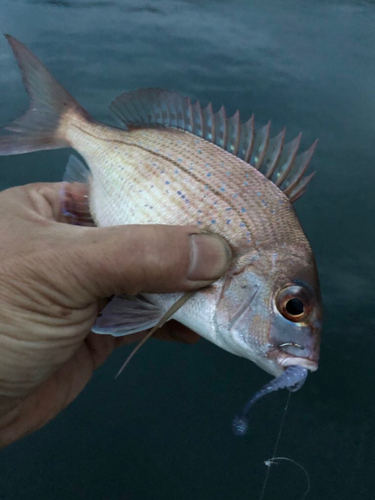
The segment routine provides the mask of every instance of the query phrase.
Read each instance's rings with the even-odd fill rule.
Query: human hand
[[[14,188],[0,193],[0,229],[2,236],[0,246],[0,446],[5,446],[42,426],[75,399],[90,379],[94,370],[104,362],[116,346],[143,338],[142,333],[120,338],[89,333],[100,308],[101,299],[116,294],[160,293],[193,290],[207,285],[224,273],[229,263],[230,253],[228,245],[218,237],[199,233],[196,227],[148,226],[121,226],[102,228],[71,226],[61,213],[59,196],[61,184],[44,184],[40,183]],[[158,332],[160,337],[194,342],[194,334],[181,325],[168,323]]]

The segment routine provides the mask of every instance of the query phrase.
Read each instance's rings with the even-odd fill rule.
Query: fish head
[[[221,338],[225,338],[226,349],[238,355],[250,359],[269,373],[278,376],[289,366],[298,365],[313,371],[318,368],[321,329],[322,325],[322,310],[317,270],[311,248],[306,244],[284,245],[277,250],[264,250],[241,261],[235,270],[228,272],[221,285],[216,311],[216,325]]]

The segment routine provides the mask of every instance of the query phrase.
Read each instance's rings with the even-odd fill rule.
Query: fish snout
[[[284,318],[280,318],[274,322],[271,328],[270,337],[272,348],[270,355],[276,362],[280,366],[284,368],[294,365],[299,365],[312,371],[317,371],[320,353],[320,336],[321,324],[317,321],[313,324],[293,323],[285,322]]]

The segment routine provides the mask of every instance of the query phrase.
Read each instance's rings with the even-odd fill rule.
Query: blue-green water
[[[278,452],[303,464],[313,483],[309,499],[371,500],[375,497],[374,309],[375,129],[375,3],[363,1],[262,1],[134,0],[94,1],[0,0],[0,28],[29,45],[53,73],[94,116],[109,122],[108,104],[122,91],[151,86],[177,90],[219,107],[223,102],[231,113],[239,108],[246,119],[253,110],[260,126],[271,118],[275,134],[286,124],[290,140],[302,129],[305,148],[317,137],[321,140],[311,166],[318,172],[307,193],[295,206],[316,254],[321,277],[325,314],[325,324],[320,368],[297,394],[293,394]],[[117,381],[112,379],[130,349],[119,350],[97,374],[82,395],[46,428],[0,452],[0,498],[8,500],[64,499],[79,500],[199,500],[258,499],[266,469],[264,461],[271,457],[287,394],[281,391],[260,402],[253,412],[252,431],[246,439],[235,438],[230,429],[231,416],[270,377],[245,359],[237,358],[202,340],[194,347],[149,341]],[[1,159],[0,188],[37,181],[60,181],[69,152],[64,150]],[[0,41],[0,104],[2,124],[22,112],[27,102],[15,62],[5,39]],[[303,472],[285,461],[272,467],[265,500],[300,499],[306,486]]]

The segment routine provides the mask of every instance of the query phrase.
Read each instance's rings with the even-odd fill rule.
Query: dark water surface
[[[151,86],[177,90],[218,106],[224,103],[232,114],[238,107],[246,119],[253,110],[260,126],[271,118],[275,134],[286,124],[290,140],[302,129],[305,148],[317,137],[321,140],[312,163],[317,174],[307,193],[295,206],[315,252],[320,272],[325,310],[325,322],[320,370],[310,377],[303,390],[293,395],[278,453],[302,463],[310,474],[312,489],[308,499],[369,500],[375,498],[374,306],[375,300],[374,248],[375,124],[375,3],[362,1],[241,1],[147,0],[84,1],[0,0],[0,31],[11,33],[31,47],[53,73],[94,116],[109,122],[108,104],[122,91]],[[155,500],[258,499],[266,469],[264,463],[271,455],[286,398],[285,391],[263,400],[253,411],[252,432],[243,440],[232,435],[230,419],[252,393],[270,378],[254,365],[203,341],[193,347],[152,341],[143,348],[120,379],[112,379],[130,349],[119,350],[97,374],[82,395],[47,427],[0,453],[0,498],[8,500],[64,499]],[[37,181],[60,181],[70,151],[62,150],[1,159],[0,188]],[[25,109],[27,101],[15,62],[5,39],[0,40],[1,123],[5,123]],[[272,467],[265,500],[301,499],[306,484],[302,471],[285,461]]]

